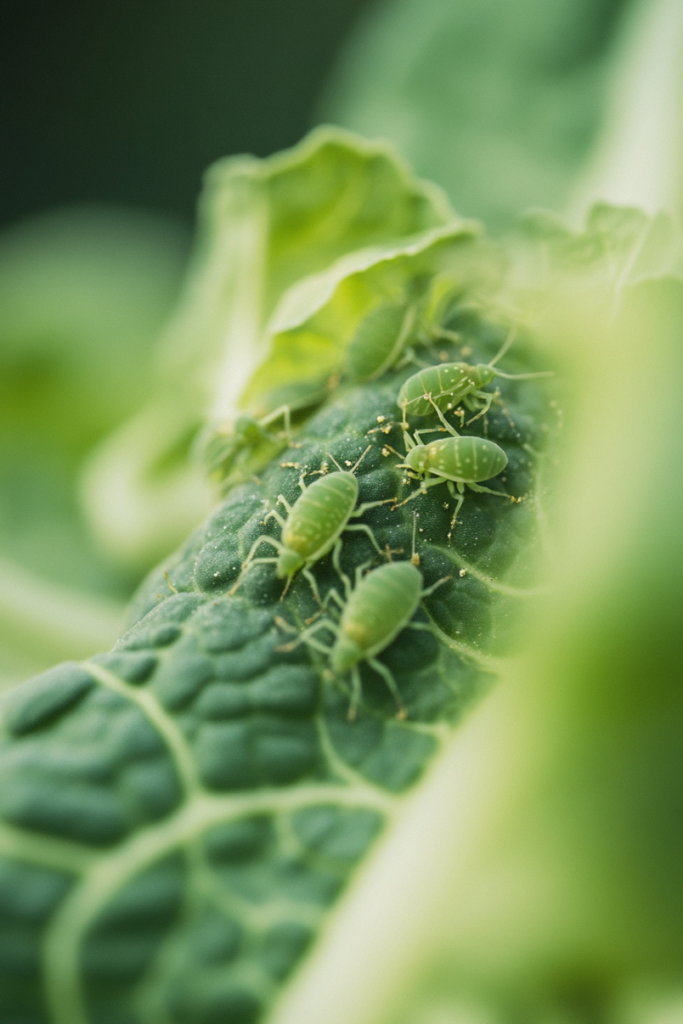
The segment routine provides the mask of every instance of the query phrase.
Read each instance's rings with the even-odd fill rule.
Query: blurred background
[[[89,4],[64,0],[3,0],[0,7],[0,570],[0,677],[6,686],[60,658],[84,656],[109,645],[119,632],[124,605],[146,571],[200,522],[212,497],[204,492],[172,516],[163,535],[125,544],[103,519],[91,497],[116,458],[105,442],[141,409],[160,383],[155,347],[177,298],[190,246],[196,200],[205,167],[220,156],[243,152],[264,156],[295,143],[315,123],[330,121],[375,137],[389,137],[418,172],[445,187],[456,211],[481,218],[494,233],[505,232],[520,211],[531,204],[565,212],[573,208],[614,118],[613,83],[631,39],[645,31],[634,24],[663,0],[334,0],[175,0]],[[118,465],[133,498],[147,499],[137,468]],[[159,480],[169,468],[157,460],[152,470]],[[187,459],[187,445],[172,458]]]
[[[126,603],[144,574],[200,522],[213,499],[189,468],[190,439],[153,438],[146,463],[127,433],[166,384],[157,350],[184,281],[202,172],[214,159],[245,151],[263,157],[295,143],[316,123],[331,122],[392,141],[418,173],[442,185],[458,213],[480,218],[493,235],[506,235],[523,209],[541,206],[578,222],[592,200],[602,198],[680,214],[683,204],[683,1],[673,0],[154,0],[89,3],[0,0],[0,689],[60,661],[109,648],[120,632]],[[671,280],[644,290],[615,342],[613,362],[592,361],[599,346],[580,323],[566,332],[582,363],[575,391],[586,395],[576,442],[577,471],[567,484],[565,506],[574,525],[576,585],[556,612],[555,626],[518,702],[520,729],[517,804],[493,788],[491,820],[503,822],[490,847],[503,858],[480,883],[480,892],[500,892],[483,916],[475,899],[461,936],[447,934],[444,976],[468,956],[497,982],[518,974],[517,956],[539,975],[569,961],[576,975],[553,974],[553,1004],[504,1018],[526,1024],[681,1024],[680,975],[683,935],[681,747],[681,589],[680,472],[680,361],[683,300]],[[430,978],[417,1008],[395,1018],[420,1024],[498,1024],[499,1016],[437,998],[441,978]],[[540,864],[555,886],[540,924],[530,917],[525,893],[536,891]],[[117,492],[131,525],[117,528],[94,497]],[[501,749],[496,731],[474,763],[483,778]],[[468,902],[455,893],[454,934]],[[641,384],[653,365],[661,377],[652,388]],[[509,849],[522,875],[506,874]],[[514,749],[503,773],[515,779]],[[618,988],[632,970],[633,992]],[[443,896],[433,902],[442,920]],[[146,516],[152,529],[135,531]]]

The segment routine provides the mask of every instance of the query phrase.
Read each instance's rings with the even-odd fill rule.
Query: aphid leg
[[[317,641],[312,639],[313,635],[321,629],[326,629],[333,633],[338,632],[338,626],[330,619],[321,619],[300,633],[296,639],[285,645],[277,648],[277,651],[290,652],[297,648],[302,642],[318,650],[323,649],[325,653],[329,653],[330,648]]]
[[[354,575],[354,583],[356,588],[357,588],[361,580],[363,573],[370,567],[372,563],[370,560],[361,564],[355,568]]]
[[[448,481],[448,488],[451,495],[456,501],[456,506],[451,521],[447,538],[448,545],[450,546],[452,538],[453,531],[456,525],[457,517],[464,500],[464,487],[462,483],[457,484],[458,493],[456,493],[453,481]]]
[[[403,501],[398,504],[393,506],[392,510],[406,505],[409,501],[413,500],[426,492],[429,488],[440,485],[446,482],[442,477],[436,476],[429,479],[423,480],[420,487],[414,491]]]
[[[494,398],[496,397],[497,392],[492,393],[480,391],[474,391],[470,397],[474,397],[483,401],[483,406],[474,416],[467,421],[466,425],[468,426],[482,416],[488,413]]]
[[[425,589],[421,592],[421,599],[430,596],[434,591],[447,582],[452,580],[452,575],[448,575],[441,578],[429,587]],[[424,628],[431,629],[431,626],[426,624],[411,623],[408,625]]]
[[[264,524],[271,518],[275,519],[283,529],[285,525],[285,521],[282,516],[278,513],[276,509],[272,509],[263,519]]]
[[[374,658],[368,658],[368,663],[375,671],[383,677],[390,691],[396,702],[398,708],[396,718],[401,721],[406,719],[407,713],[400,696],[399,690],[393,675],[386,665]]]
[[[254,555],[259,546],[263,543],[267,543],[279,551],[282,546],[279,541],[266,535],[262,535],[256,539],[252,546],[247,557],[243,563],[238,579],[229,592],[230,596],[234,594],[240,585],[249,567],[253,564],[261,562],[275,562],[278,560],[274,558],[255,559]]]
[[[303,568],[302,573],[310,584],[314,597],[318,604],[322,606],[322,603],[315,578],[307,568]]]
[[[376,551],[381,555],[384,554],[378,543],[370,527],[365,524],[354,524],[348,525],[344,528],[344,532],[350,531],[363,532],[368,536]]]
[[[259,422],[259,426],[264,427],[282,417],[284,421],[284,432],[288,443],[291,444],[291,417],[290,408],[287,404],[279,407],[271,413],[264,417]]]
[[[351,722],[355,721],[357,713],[357,709],[361,699],[362,693],[362,686],[358,667],[355,665],[351,671],[351,698],[347,714],[347,720]]]
[[[457,432],[453,427],[446,419],[443,413],[434,401],[430,394],[428,398],[436,413],[446,430],[453,436],[459,436]]]
[[[404,428],[402,423],[403,431],[403,438],[406,450],[406,454],[411,450],[419,444],[414,439],[409,433],[407,423]]]
[[[420,564],[420,557],[416,550],[416,541],[417,519],[417,514],[413,512],[412,548],[410,562],[418,568]]]
[[[419,430],[414,431],[414,437],[417,438],[420,444],[424,444],[423,443],[421,438],[424,433],[444,433],[444,427],[435,428],[437,427],[429,427],[427,428],[423,428]],[[452,428],[448,427],[449,432],[455,433]]]
[[[342,547],[342,542],[341,537],[338,537],[334,544],[333,548],[332,557],[333,565],[339,576],[342,581],[347,599],[351,592],[351,584],[348,577],[341,567],[340,558]]]
[[[501,497],[506,498],[513,503],[521,499],[516,499],[515,497],[504,492],[485,487],[478,483],[468,482],[468,486],[475,492],[492,494]]]
[[[364,503],[357,508],[351,513],[349,518],[355,518],[360,516],[370,509],[395,501],[393,498],[389,498],[370,502]]]
[[[343,601],[335,587],[331,587],[326,596],[323,602],[323,607],[327,606],[329,600],[335,601],[339,609],[343,610],[345,606],[345,602]]]

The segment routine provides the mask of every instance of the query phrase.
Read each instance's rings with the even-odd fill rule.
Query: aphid
[[[210,474],[222,478],[228,475],[233,468],[240,455],[252,448],[265,442],[280,448],[291,439],[291,414],[289,405],[282,405],[267,415],[259,419],[246,414],[240,415],[232,425],[225,423],[218,426],[204,448],[203,460]],[[279,419],[283,420],[284,431],[275,433],[267,428]]]
[[[430,488],[445,483],[456,503],[448,537],[449,541],[464,499],[465,485],[474,491],[495,494],[513,501],[517,500],[507,494],[482,486],[480,482],[497,476],[506,466],[508,461],[506,453],[494,441],[476,436],[460,436],[446,421],[443,415],[439,412],[445,427],[453,436],[424,444],[418,442],[405,430],[404,435],[407,451],[404,462],[398,464],[396,468],[405,468],[412,479],[421,479],[421,486],[400,504],[405,504]],[[433,432],[433,428],[415,432],[415,437],[419,439],[422,433]]]
[[[355,718],[362,691],[358,664],[364,660],[384,679],[398,706],[397,718],[404,719],[406,714],[395,679],[389,668],[376,658],[404,628],[430,629],[427,624],[410,622],[422,599],[451,577],[440,580],[431,587],[423,590],[421,573],[412,563],[403,561],[388,563],[370,572],[360,579],[358,569],[355,589],[350,591],[347,586],[347,598],[344,602],[335,591],[331,592],[342,612],[338,622],[329,617],[321,619],[300,634],[297,639],[280,649],[291,650],[303,643],[329,656],[331,670],[337,677],[351,672],[351,699],[348,715],[349,721]],[[314,638],[314,634],[325,628],[336,637],[331,647]]]
[[[336,546],[341,546],[341,534],[346,531],[362,531],[368,535],[376,550],[381,554],[381,550],[369,526],[365,524],[349,524],[349,519],[360,516],[366,511],[394,499],[364,503],[357,508],[358,483],[354,473],[360,462],[371,446],[369,446],[350,471],[338,471],[322,476],[307,488],[300,478],[301,494],[291,507],[281,494],[278,498],[289,514],[286,521],[274,508],[265,518],[275,518],[282,528],[281,541],[263,534],[255,541],[242,567],[240,575],[230,593],[235,593],[249,567],[256,563],[275,563],[278,578],[287,578],[287,587],[296,573],[301,569],[308,580],[319,603],[320,599],[315,579],[309,569]],[[276,558],[254,558],[255,552],[262,543],[269,544],[279,552]]]
[[[403,411],[404,427],[407,414],[423,416],[435,409],[447,412],[455,408],[461,403],[476,414],[469,423],[485,414],[491,405],[496,393],[481,390],[497,376],[507,379],[529,379],[553,375],[550,371],[514,375],[505,373],[495,368],[496,364],[508,350],[515,338],[512,331],[498,353],[488,364],[471,365],[463,362],[437,364],[418,371],[405,381],[399,392],[397,404]]]
[[[236,471],[244,478],[250,477],[287,445],[292,445],[292,417],[306,415],[322,402],[338,384],[338,376],[321,379],[305,379],[294,381],[269,391],[266,397],[253,401],[254,414],[242,414],[233,422],[224,422],[214,426],[208,434],[203,434],[198,441],[201,457],[211,475],[221,481]],[[272,429],[280,418],[284,429]]]
[[[395,365],[405,348],[414,328],[416,317],[416,306],[405,303],[386,303],[371,311],[362,321],[347,350],[346,365],[350,378],[355,382],[360,383],[375,379]]]

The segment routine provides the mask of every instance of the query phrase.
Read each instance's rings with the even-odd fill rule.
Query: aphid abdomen
[[[294,505],[282,531],[282,542],[285,548],[296,551],[306,563],[312,564],[331,550],[347,523],[356,503],[358,492],[358,483],[351,473],[335,472],[320,478],[303,492]]]
[[[478,386],[473,373],[475,368],[465,363],[452,363],[433,366],[420,371],[409,378],[403,385],[399,393],[397,403],[402,410],[405,406],[407,414],[421,416],[426,415],[433,411],[434,404],[443,411],[447,411],[457,406],[463,396]]]
[[[460,436],[432,442],[427,447],[427,455],[426,468],[428,472],[457,482],[470,483],[483,481],[498,475],[507,465],[508,460],[504,450],[491,440],[475,436]]]
[[[419,604],[422,588],[422,578],[418,569],[409,562],[394,562],[383,566],[367,574],[350,595],[342,613],[339,636],[332,651],[332,667],[335,672],[345,671],[361,660],[371,658],[386,648],[410,620]]]

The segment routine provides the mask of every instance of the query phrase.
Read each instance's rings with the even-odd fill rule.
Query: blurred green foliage
[[[186,233],[176,223],[154,215],[113,209],[84,207],[41,216],[7,231],[0,237],[0,556],[2,560],[3,592],[0,626],[6,670],[13,678],[69,652],[69,634],[75,641],[73,652],[92,650],[105,636],[108,616],[115,630],[119,612],[109,604],[102,605],[92,641],[88,642],[83,613],[85,594],[120,601],[128,596],[137,579],[106,556],[93,540],[78,502],[78,478],[81,462],[91,447],[144,400],[153,378],[153,346],[178,289],[188,248]],[[63,615],[51,626],[60,598],[61,587]],[[66,608],[75,601],[71,635]],[[46,637],[62,631],[64,643]],[[31,629],[31,605],[36,622]]]
[[[492,230],[508,226],[527,205],[563,209],[601,126],[614,32],[627,0],[389,0],[365,12],[343,52],[321,102],[318,115],[367,135],[389,137],[417,171],[444,186],[457,210],[464,215],[481,217]]]

